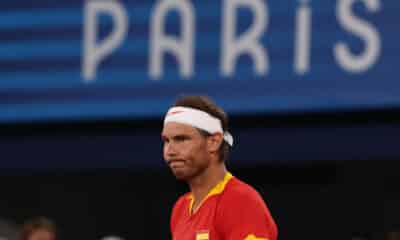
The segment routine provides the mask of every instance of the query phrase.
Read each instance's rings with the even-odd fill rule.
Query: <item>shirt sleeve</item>
[[[176,224],[177,216],[179,215],[179,211],[181,207],[183,198],[181,196],[175,203],[172,209],[170,219],[170,229],[171,235],[173,234]]]
[[[176,204],[175,204],[172,210],[170,218],[170,234],[173,235],[174,230],[175,226],[176,212]]]
[[[182,216],[187,209],[185,204],[185,200],[186,200],[188,195],[186,194],[182,196],[175,202],[175,203],[172,209],[170,219],[170,232],[173,237],[173,235],[178,219],[182,218]]]
[[[222,239],[229,240],[277,240],[277,227],[266,205],[260,195],[255,191],[253,192],[239,193],[234,196],[227,197],[220,202],[220,210],[216,218],[219,233]]]

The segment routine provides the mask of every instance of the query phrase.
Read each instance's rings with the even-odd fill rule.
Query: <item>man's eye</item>
[[[188,137],[184,136],[178,136],[177,138],[176,136],[176,141],[183,141],[188,139]]]

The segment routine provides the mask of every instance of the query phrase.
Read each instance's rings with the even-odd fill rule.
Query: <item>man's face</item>
[[[35,230],[29,237],[28,240],[55,240],[55,237],[54,233],[49,231],[45,229],[37,229],[39,230]]]
[[[201,135],[199,131],[193,127],[189,125],[171,122],[165,124],[162,133],[162,139],[164,143],[163,154],[165,160],[178,180],[179,179],[187,181],[203,173],[205,169],[209,166],[209,156],[207,152],[207,141],[205,137]]]

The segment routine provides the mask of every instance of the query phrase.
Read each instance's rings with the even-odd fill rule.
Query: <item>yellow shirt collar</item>
[[[233,176],[230,172],[227,172],[224,177],[224,179],[219,182],[216,186],[214,186],[202,201],[197,209],[199,209],[202,204],[210,197],[214,195],[220,194],[224,189],[226,185]],[[189,209],[189,213],[192,214],[192,209],[194,202],[194,198],[193,193],[190,193],[188,197],[190,200]]]

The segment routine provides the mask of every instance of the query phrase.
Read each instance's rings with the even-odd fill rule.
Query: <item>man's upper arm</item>
[[[277,227],[267,207],[260,196],[255,191],[254,194],[243,193],[238,196],[225,199],[222,204],[220,214],[219,212],[217,221],[219,232],[222,236],[223,239],[236,240],[265,240],[263,239],[273,240],[277,240]]]

